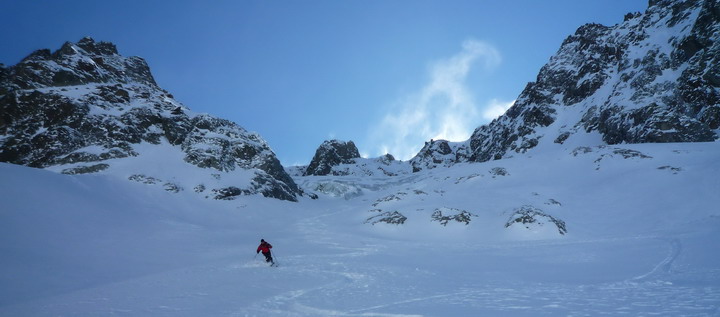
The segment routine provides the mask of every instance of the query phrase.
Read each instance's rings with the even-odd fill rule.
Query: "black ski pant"
[[[265,256],[266,260],[266,262],[269,262],[274,263],[273,258],[272,260],[271,252],[263,252],[262,254]]]

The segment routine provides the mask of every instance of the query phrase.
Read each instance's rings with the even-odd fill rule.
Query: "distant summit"
[[[318,176],[323,175],[327,175],[331,173],[332,167],[341,164],[348,164],[355,163],[355,159],[360,158],[359,152],[353,141],[348,141],[330,140],[328,141],[324,141],[318,148],[314,156],[304,174],[305,176],[310,175],[314,175]]]
[[[173,193],[190,189],[207,198],[226,199],[259,193],[264,196],[293,201],[302,193],[266,143],[258,134],[249,132],[232,122],[205,114],[196,114],[175,100],[170,93],[158,87],[145,60],[138,57],[123,57],[113,43],[97,42],[87,36],[76,43],[67,42],[53,53],[46,49],[35,51],[15,66],[0,69],[0,161],[54,170],[68,174],[93,173],[106,173],[151,185],[156,184]]]

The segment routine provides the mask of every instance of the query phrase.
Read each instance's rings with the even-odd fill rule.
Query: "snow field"
[[[114,175],[66,175],[0,163],[0,192],[5,203],[0,212],[0,316],[550,316],[720,316],[720,258],[715,247],[720,240],[719,147],[709,144],[688,144],[613,146],[573,156],[570,150],[478,164],[464,164],[395,178],[351,179],[363,194],[349,199],[321,194],[320,199],[293,203],[249,195],[233,201],[208,200],[189,190],[171,194],[159,187],[121,180]],[[528,204],[567,222],[568,233],[561,236],[551,223],[527,228],[517,225],[503,227],[514,209]],[[463,209],[476,215],[468,225],[450,222],[445,227],[429,219],[434,209],[443,207]],[[407,218],[405,225],[364,224],[375,208],[401,211]],[[261,237],[273,244],[279,267],[269,267],[254,252]],[[652,158],[624,157],[613,150],[632,149]],[[496,167],[506,168],[508,176],[493,175],[489,171]],[[324,179],[316,177],[298,180],[299,185]],[[326,181],[344,181],[348,179],[327,177]],[[394,194],[398,199],[382,200]]]

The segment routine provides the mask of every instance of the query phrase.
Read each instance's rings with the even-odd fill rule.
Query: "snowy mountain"
[[[114,44],[85,38],[76,43],[65,43],[58,51],[38,50],[14,66],[0,70],[0,161],[55,170],[66,174],[107,173],[147,184],[163,185],[167,191],[193,190],[202,196],[218,199],[232,199],[240,195],[260,193],[268,197],[296,201],[301,192],[284,170],[268,145],[259,135],[249,132],[232,122],[205,114],[196,114],[173,99],[172,95],[156,85],[146,62],[142,58],[120,56]]]
[[[720,30],[720,2],[711,0],[652,0],[646,13],[632,13],[625,16],[625,22],[612,26],[586,24],[565,40],[559,50],[540,71],[536,81],[529,83],[506,114],[486,125],[477,128],[468,141],[449,147],[440,145],[429,152],[425,148],[413,160],[419,168],[432,168],[438,163],[426,164],[442,156],[441,162],[481,162],[506,158],[540,148],[564,148],[563,144],[573,146],[592,146],[628,143],[701,142],[717,140],[720,130],[720,47],[717,34]]]

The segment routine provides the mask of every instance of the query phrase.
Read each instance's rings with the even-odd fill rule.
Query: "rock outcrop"
[[[469,225],[473,217],[477,217],[477,215],[471,213],[465,210],[454,208],[443,207],[441,208],[436,208],[431,217],[432,221],[439,222],[443,226],[447,226],[448,222],[453,222],[462,223],[466,225]]]
[[[412,167],[412,172],[417,172],[424,169],[430,169],[438,167],[447,167],[453,165],[454,163],[466,161],[468,156],[467,147],[465,143],[451,142],[444,140],[432,140],[429,142],[425,142],[424,146],[409,162]]]
[[[560,235],[566,234],[567,230],[565,222],[557,218],[545,213],[541,210],[532,206],[523,206],[516,209],[507,221],[504,227],[508,228],[514,225],[520,225],[530,230],[536,230],[536,227],[542,227],[544,224],[549,223],[555,225]]]

